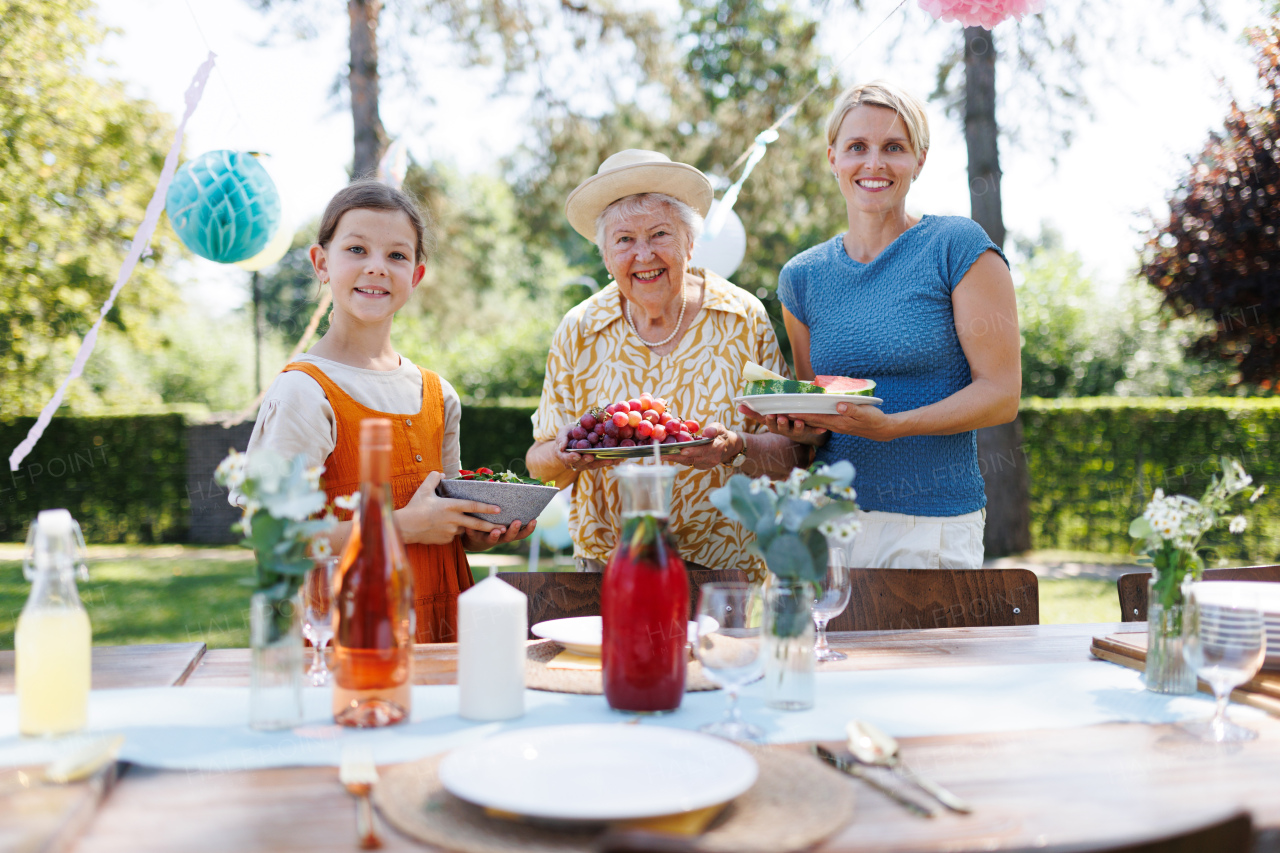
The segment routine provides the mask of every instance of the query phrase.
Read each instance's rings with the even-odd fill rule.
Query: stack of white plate
[[[1280,583],[1247,581],[1212,581],[1203,584],[1212,603],[1238,606],[1245,603],[1256,605],[1263,615],[1266,633],[1267,653],[1263,669],[1280,669]]]

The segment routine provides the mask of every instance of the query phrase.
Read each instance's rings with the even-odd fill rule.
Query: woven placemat
[[[854,789],[847,778],[808,754],[777,747],[749,747],[760,765],[756,784],[725,809],[707,832],[691,840],[693,850],[703,853],[784,853],[806,849],[837,832],[854,817]],[[481,808],[454,797],[442,788],[436,772],[443,755],[384,768],[373,797],[383,817],[403,834],[423,842],[460,853],[575,853],[592,850],[603,828],[559,829],[488,817]]]
[[[603,691],[602,673],[598,671],[548,669],[547,663],[565,648],[551,640],[529,646],[525,666],[525,688],[544,691],[590,695],[601,695]],[[720,688],[708,678],[697,661],[689,661],[685,688],[687,692],[710,691]]]

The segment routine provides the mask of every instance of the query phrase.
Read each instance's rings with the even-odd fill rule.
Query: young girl
[[[392,420],[394,438],[392,476],[395,522],[403,538],[413,572],[417,643],[456,641],[456,601],[459,593],[474,584],[463,549],[477,551],[530,535],[536,522],[501,527],[465,513],[497,513],[498,506],[439,497],[434,490],[442,478],[458,476],[460,400],[451,385],[432,372],[416,366],[395,352],[389,337],[394,313],[406,303],[424,275],[430,235],[423,215],[408,195],[378,182],[360,181],[338,192],[327,206],[310,257],[319,280],[331,288],[333,308],[329,330],[310,351],[286,367],[269,388],[258,415],[247,452],[267,446],[287,459],[304,452],[310,465],[325,465],[324,481],[329,500],[358,491],[358,428],[362,418],[379,417]],[[344,545],[352,527],[349,512],[329,538],[336,554]]]

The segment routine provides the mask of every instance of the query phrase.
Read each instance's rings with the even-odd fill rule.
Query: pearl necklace
[[[640,342],[649,348],[658,348],[670,342],[680,330],[687,304],[687,289],[682,285],[682,302],[676,326],[668,336],[659,342],[648,342],[640,334],[631,317],[629,301],[624,309],[624,314],[630,328]]]

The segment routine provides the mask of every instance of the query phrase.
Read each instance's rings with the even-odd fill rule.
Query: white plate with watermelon
[[[742,394],[733,398],[734,405],[745,405],[763,415],[794,414],[836,414],[839,402],[860,405],[880,405],[884,400],[871,395],[877,383],[871,380],[837,376],[818,376],[812,381],[789,380],[754,363],[748,363],[743,372],[744,384]]]

